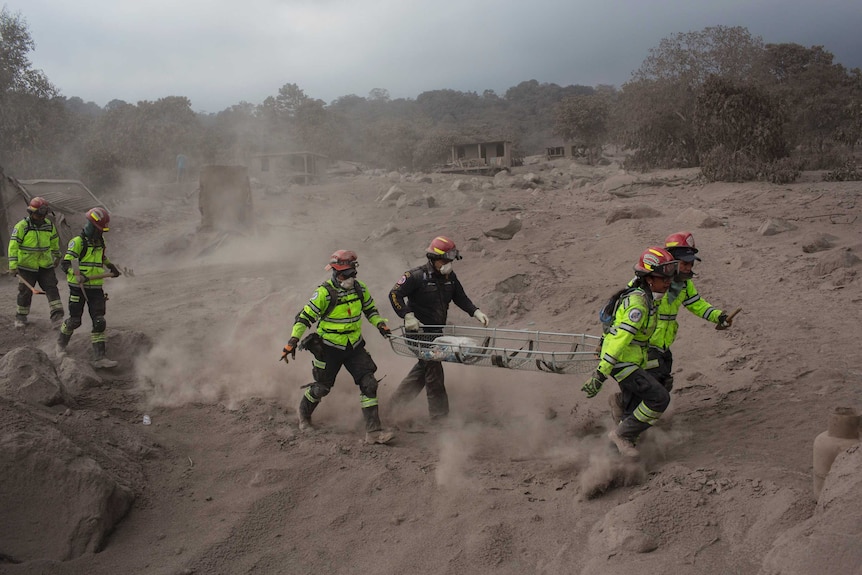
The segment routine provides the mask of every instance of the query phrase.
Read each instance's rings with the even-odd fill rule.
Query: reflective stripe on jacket
[[[678,311],[683,306],[695,315],[713,323],[718,323],[718,317],[723,313],[721,309],[714,307],[700,296],[692,280],[688,279],[683,282],[673,282],[664,296],[660,299],[658,307],[658,322],[655,330],[650,340],[650,344],[663,350],[670,349],[677,335],[679,326],[677,319]]]
[[[603,339],[598,370],[605,375],[612,375],[619,382],[639,368],[646,368],[649,342],[657,323],[657,305],[643,289],[638,288],[621,299],[617,308],[612,326]]]
[[[78,260],[81,273],[88,277],[82,286],[96,288],[104,285],[104,279],[89,279],[89,277],[102,274],[109,270],[110,262],[105,253],[105,244],[103,239],[96,240],[89,237],[86,241],[86,253],[81,256],[85,246],[84,239],[80,234],[71,239],[68,245],[64,260],[71,262]],[[73,266],[69,265],[67,272],[67,280],[70,285],[79,286]]]
[[[16,224],[12,231],[8,247],[9,270],[20,269],[31,271],[37,271],[41,268],[53,268],[55,259],[60,259],[59,237],[54,225],[47,217],[41,224],[36,224],[27,217]]]
[[[322,285],[317,288],[309,301],[297,315],[291,333],[292,337],[301,338],[306,329],[318,321],[317,332],[328,345],[342,349],[349,345],[354,346],[362,339],[361,329],[363,313],[370,323],[376,327],[387,321],[379,315],[372,297],[366,285],[358,280],[354,280],[361,285],[362,301],[355,288],[346,289],[331,280],[326,281],[334,289],[338,296],[338,303],[327,316],[321,317],[329,305],[329,290]]]

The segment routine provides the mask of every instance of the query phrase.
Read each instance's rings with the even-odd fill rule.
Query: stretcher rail
[[[592,335],[450,325],[436,326],[423,326],[420,332],[406,332],[403,326],[393,329],[389,342],[394,352],[399,355],[429,361],[438,361],[480,366],[563,374],[581,374],[593,372],[597,368],[600,338]]]

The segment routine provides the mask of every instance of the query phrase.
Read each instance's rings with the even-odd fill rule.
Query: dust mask
[[[345,289],[349,289],[354,287],[355,278],[351,277],[343,280],[339,282],[340,286]]]
[[[452,270],[453,266],[451,262],[446,263],[440,267],[439,272],[444,275],[446,275],[452,272]]]

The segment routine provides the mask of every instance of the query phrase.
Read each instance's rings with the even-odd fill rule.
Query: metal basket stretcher
[[[508,329],[443,325],[439,326],[423,326],[420,332],[407,332],[402,325],[393,329],[389,341],[394,352],[399,355],[422,360],[448,362],[480,366],[564,374],[594,372],[598,364],[599,337],[585,334],[571,334]]]

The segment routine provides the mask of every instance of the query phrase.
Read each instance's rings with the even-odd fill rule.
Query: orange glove
[[[299,340],[295,337],[291,337],[287,345],[283,348],[283,352],[280,361],[284,361],[287,365],[289,362],[288,355],[290,355],[291,359],[295,359],[296,351],[296,347]]]

